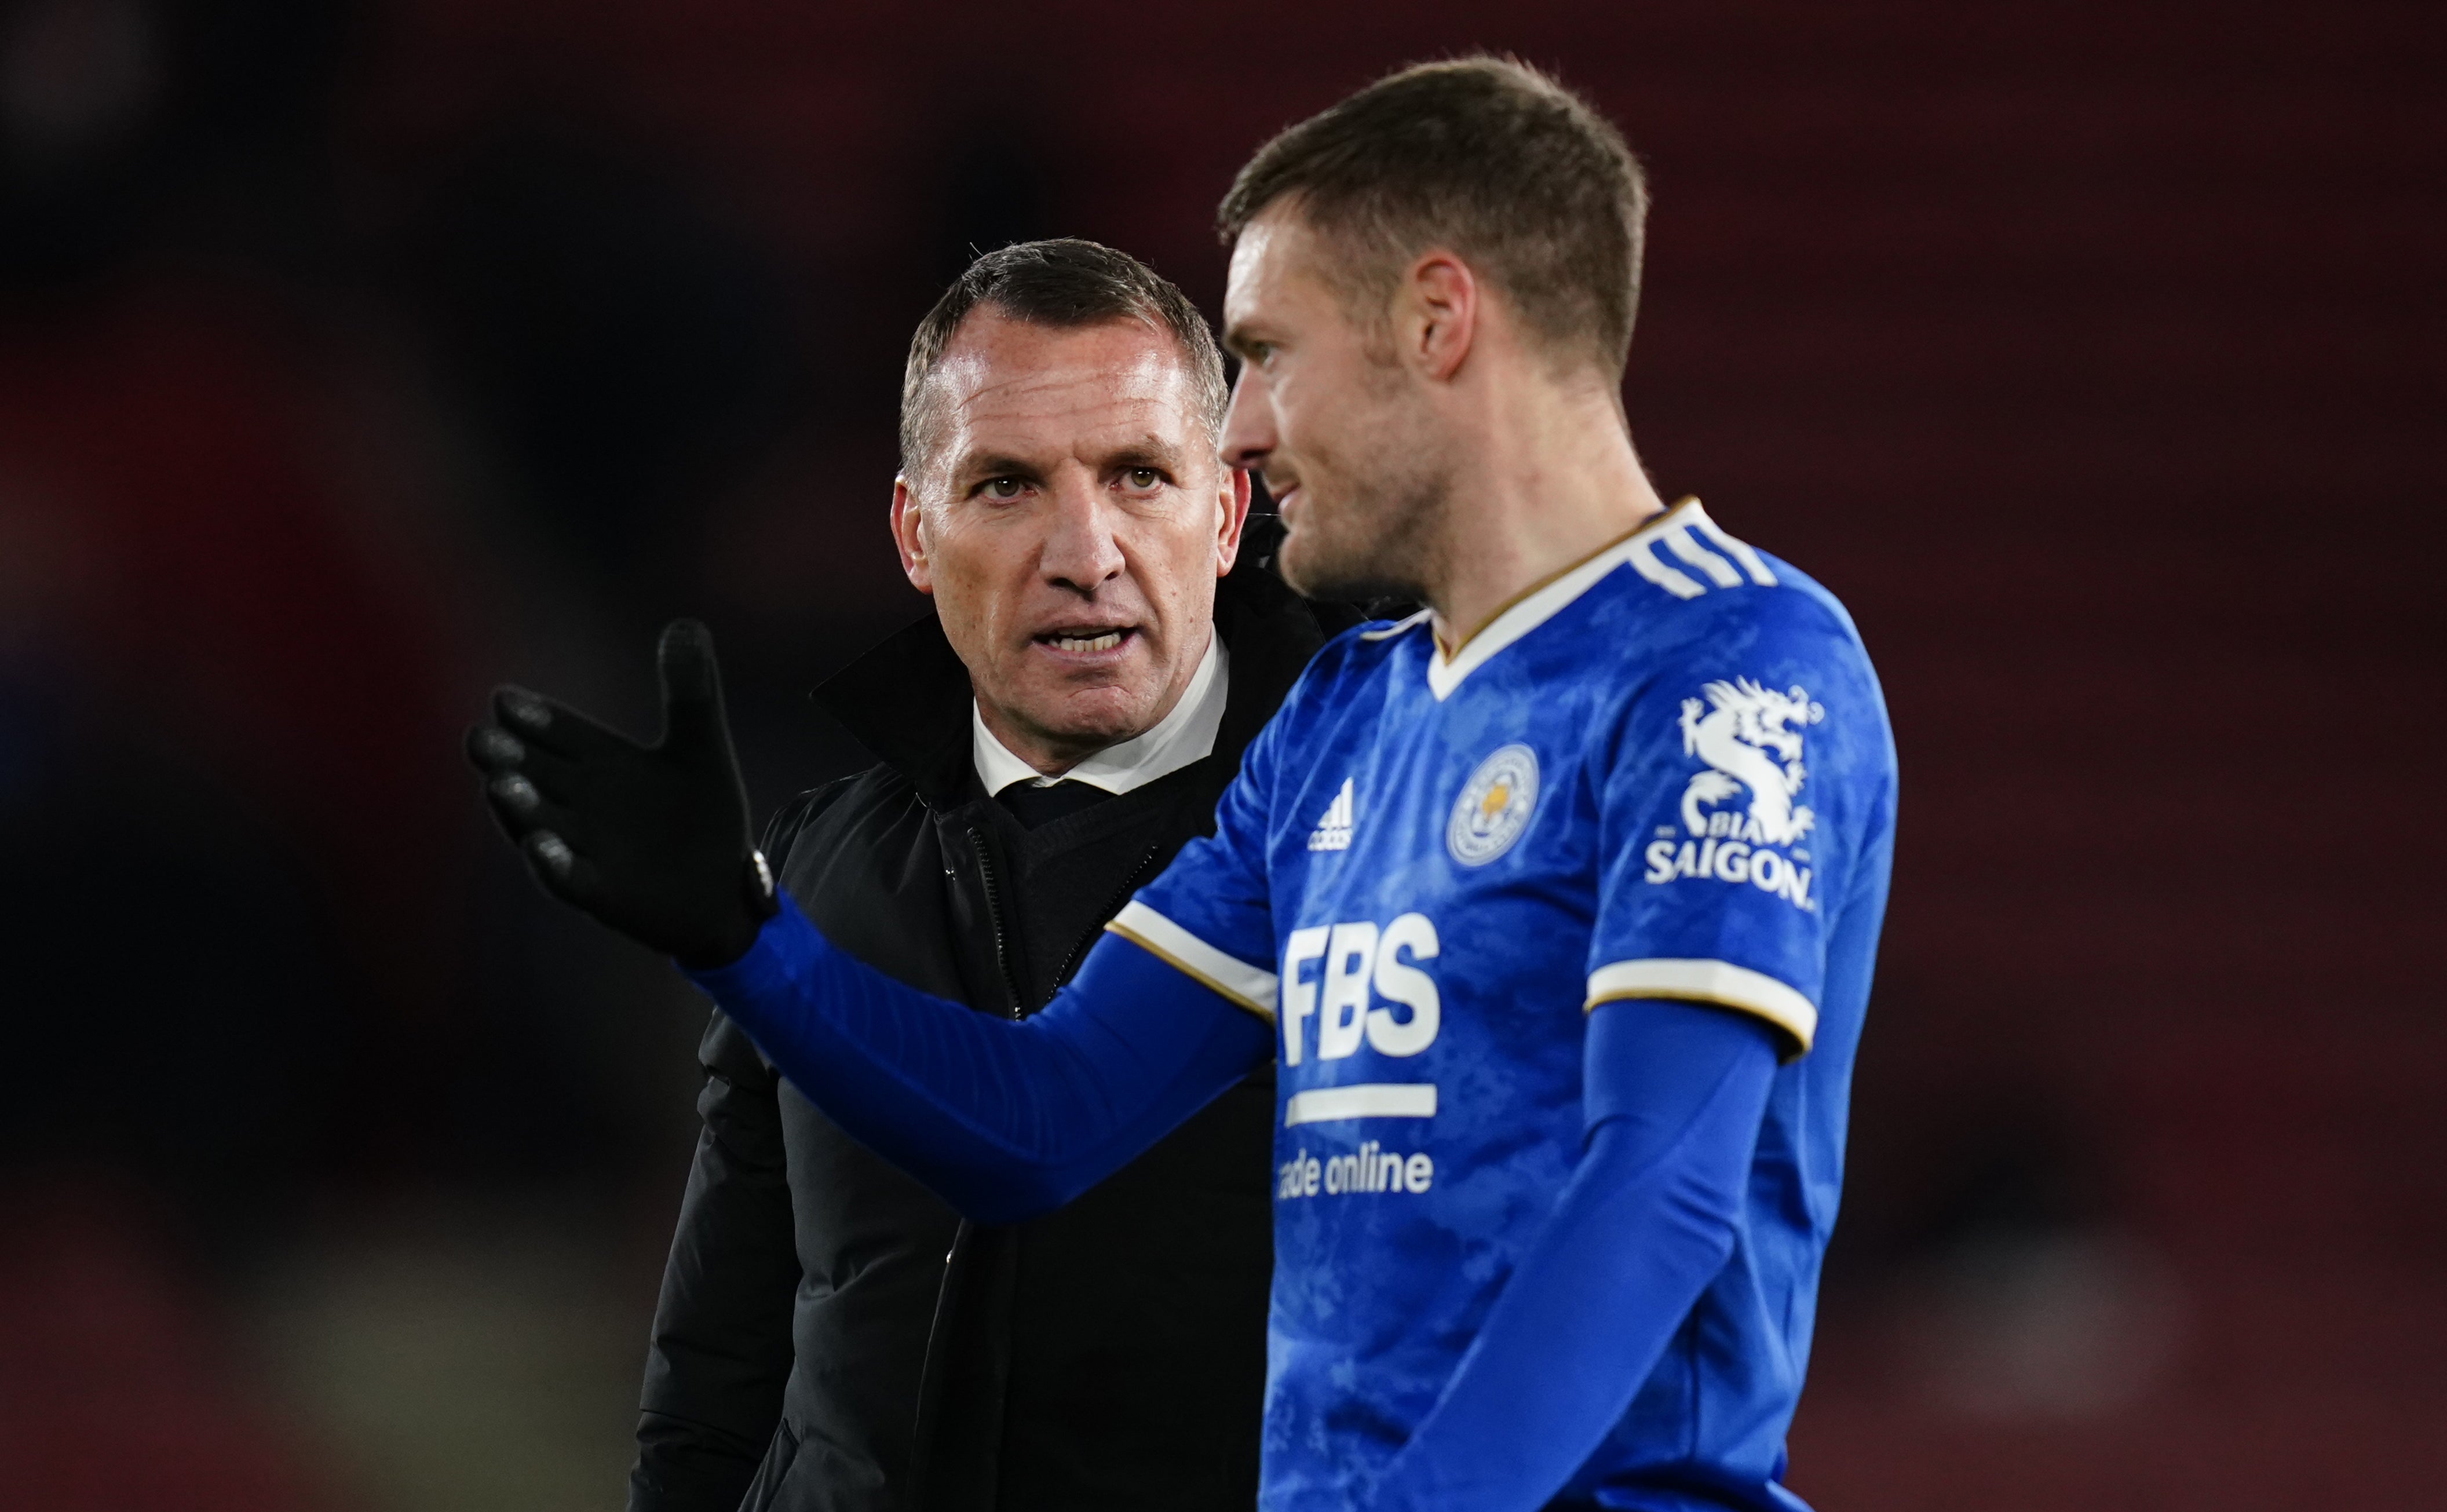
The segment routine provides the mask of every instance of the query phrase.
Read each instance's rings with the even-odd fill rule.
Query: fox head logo
[[[1683,699],[1680,719],[1685,752],[1705,762],[1708,767],[1690,778],[1680,803],[1681,818],[1694,836],[1710,833],[1708,808],[1749,790],[1748,817],[1757,827],[1757,841],[1788,846],[1807,836],[1815,822],[1812,809],[1794,803],[1806,778],[1802,737],[1793,727],[1818,724],[1825,712],[1798,685],[1781,693],[1747,678],[1710,682],[1701,689],[1706,699]]]

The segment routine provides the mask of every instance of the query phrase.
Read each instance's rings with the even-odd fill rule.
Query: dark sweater
[[[704,1125],[654,1322],[630,1503],[632,1512],[885,1512],[1247,1508],[1254,1502],[1271,1248],[1271,1070],[1253,1077],[1060,1213],[1003,1229],[967,1225],[916,1182],[857,1144],[777,1077],[738,1030],[717,1014],[702,1044]],[[1324,637],[1316,614],[1250,560],[1218,588],[1217,625],[1232,655],[1228,708],[1212,754],[1163,779],[1030,830],[982,790],[970,765],[968,676],[930,615],[841,674],[819,696],[882,761],[875,768],[801,797],[777,817],[765,844],[784,884],[828,937],[907,984],[997,1014],[1034,1011],[1067,979],[1107,919],[1190,838],[1211,831],[1214,805],[1254,735]]]

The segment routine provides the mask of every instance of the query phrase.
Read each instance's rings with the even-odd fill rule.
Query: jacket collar
[[[815,690],[813,698],[886,766],[907,779],[929,808],[947,808],[968,796],[973,692],[968,674],[931,612],[893,634]],[[1224,714],[1210,759],[1223,758],[1235,770],[1242,749],[1272,714],[1325,637],[1316,611],[1264,570],[1263,558],[1245,548],[1239,565],[1217,585],[1215,622],[1231,657],[1231,678]]]

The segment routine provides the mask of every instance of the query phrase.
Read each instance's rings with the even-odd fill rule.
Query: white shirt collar
[[[1228,696],[1228,657],[1219,634],[1210,633],[1208,647],[1182,697],[1165,718],[1142,734],[1101,750],[1057,777],[1046,777],[1007,748],[989,729],[973,701],[973,762],[987,793],[995,794],[1017,782],[1045,786],[1073,779],[1119,795],[1153,782],[1212,753]]]

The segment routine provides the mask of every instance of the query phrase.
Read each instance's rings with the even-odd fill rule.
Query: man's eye
[[[1150,490],[1160,485],[1164,482],[1163,474],[1154,468],[1139,467],[1128,470],[1124,476],[1130,488],[1143,491]]]
[[[1016,499],[1025,491],[1025,484],[1017,479],[1006,477],[991,479],[979,487],[979,496],[997,501],[1009,501]]]

